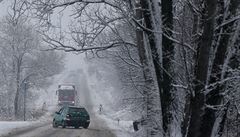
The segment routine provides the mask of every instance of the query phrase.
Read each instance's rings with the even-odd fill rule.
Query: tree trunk
[[[144,97],[144,102],[145,106],[144,113],[145,111],[144,118],[145,123],[144,121],[145,133],[142,135],[145,137],[163,137],[161,124],[162,126],[161,115],[161,104],[159,98],[160,98],[159,89],[157,82],[157,78],[154,76],[156,75],[153,63],[153,61],[151,53],[151,49],[146,41],[144,41],[144,34],[142,30],[138,29],[136,31],[138,49],[139,53],[140,62],[142,63],[143,68],[143,73],[145,81],[145,88],[143,93]],[[139,20],[143,20],[142,11],[140,8],[141,5],[137,3],[136,6],[136,19]]]
[[[188,65],[187,62],[186,57],[183,58],[185,58],[185,73],[188,74],[188,80],[187,80],[189,87],[189,93],[186,93],[185,100],[184,113],[183,120],[181,126],[181,132],[183,137],[185,137],[187,134],[189,129],[189,125],[191,116],[191,100],[193,91],[192,82],[191,76],[190,76],[193,72],[192,65],[189,70],[187,66]],[[186,5],[183,10],[184,10],[184,13],[185,13],[185,10],[189,9],[191,13],[192,12],[193,23],[191,33],[191,44],[194,49],[196,49],[198,43],[199,37],[199,32],[200,28],[199,19],[200,18],[198,14],[193,9],[192,5],[189,5],[187,2]],[[199,0],[194,0],[193,5],[194,3],[194,7],[199,8],[200,8]],[[185,14],[183,14],[183,26],[186,26],[185,21],[186,14]],[[183,28],[182,32],[183,34],[181,35],[186,36],[187,34],[183,32],[185,31]],[[193,60],[197,60],[196,58],[196,54],[191,55],[194,57]],[[184,56],[186,56],[186,50],[185,52],[183,48],[183,52]],[[184,38],[182,38],[182,43],[185,43]],[[188,72],[189,71],[191,72]]]
[[[16,92],[14,102],[14,110],[15,118],[18,118],[18,113],[19,115],[18,111],[19,113],[19,103],[20,89],[20,70],[21,72],[20,67],[20,63],[21,62],[17,61],[17,65],[16,68],[17,66],[16,77]]]
[[[163,66],[164,72],[163,70],[162,88],[163,89],[160,96],[161,96],[162,111],[163,119],[163,127],[164,131],[166,134],[170,134],[169,127],[170,123],[171,124],[173,117],[172,110],[171,112],[171,107],[173,100],[172,86],[173,77],[172,62],[174,55],[174,46],[172,40],[171,40],[165,36],[172,37],[173,23],[173,13],[172,8],[173,4],[172,0],[162,0],[162,17],[164,29],[163,30],[164,35],[162,35],[163,56]]]
[[[163,117],[163,125],[162,125],[165,131],[166,131],[169,124],[170,123],[171,115],[170,110],[169,112],[170,105],[169,101],[172,101],[170,92],[168,92],[170,90],[168,85],[165,87],[166,91],[164,94],[163,91],[163,74],[162,49],[161,45],[162,43],[161,41],[162,37],[160,33],[161,33],[161,16],[155,13],[161,13],[161,9],[160,11],[156,8],[160,7],[158,2],[154,1],[150,0],[151,1],[144,0],[140,0],[142,8],[144,11],[143,15],[145,22],[146,27],[150,30],[154,30],[151,32],[147,31],[147,36],[149,44],[150,44],[154,67],[155,69],[157,81],[158,84],[160,97],[159,100],[161,100],[161,105]],[[165,82],[168,80],[169,77],[166,77]],[[169,41],[165,39],[165,41],[169,42]],[[169,60],[165,60],[166,63]],[[154,31],[158,31],[159,32],[154,32]],[[172,81],[167,81],[169,82],[171,82]],[[170,84],[172,83],[167,83]]]
[[[191,100],[191,115],[189,128],[188,137],[207,137],[206,135],[201,128],[202,123],[204,122],[202,116],[204,115],[205,105],[205,96],[204,92],[205,86],[207,82],[207,77],[209,65],[209,61],[210,51],[212,45],[212,41],[214,32],[215,14],[216,10],[217,0],[205,0],[204,2],[206,9],[205,8],[205,13],[203,16],[203,33],[201,37],[200,41],[198,45],[198,50],[196,63],[195,68],[195,80],[194,85],[195,83],[195,89],[194,87],[195,92]]]
[[[222,77],[222,74],[224,62],[227,54],[227,50],[230,45],[229,44],[231,40],[230,40],[232,35],[231,35],[234,31],[235,25],[234,27],[235,22],[233,22],[223,27],[222,30],[220,37],[220,41],[216,48],[217,48],[215,56],[212,67],[212,70],[210,78],[210,84],[212,84],[221,81],[225,76]],[[211,136],[213,128],[215,122],[217,122],[216,120],[218,117],[216,113],[216,110],[214,110],[210,108],[206,108],[206,112],[203,117],[204,123],[202,124],[202,128],[204,133],[206,137]],[[220,105],[223,103],[224,97],[221,93],[224,92],[224,88],[225,86],[221,84],[217,84],[217,85],[213,90],[212,89],[208,95],[207,94],[206,101],[207,105],[216,106],[216,105]],[[235,16],[237,11],[237,8],[239,4],[239,0],[232,0],[230,1],[229,10],[229,16],[228,14],[226,20],[228,20]],[[214,134],[217,134],[218,131],[214,131]],[[218,130],[222,132],[223,129]],[[225,119],[223,118],[219,118],[223,120]],[[223,122],[219,121],[219,122],[223,124]],[[225,6],[220,7],[224,8]],[[224,9],[221,9],[225,12]],[[225,126],[221,126],[222,128]],[[224,4],[223,0],[222,1]],[[223,114],[222,117],[224,116]]]
[[[147,28],[150,30],[154,31],[152,32],[147,31],[147,38],[151,48],[153,61],[154,63],[154,67],[156,71],[156,74],[160,92],[161,93],[162,88],[161,84],[162,80],[162,62],[161,60],[162,56],[160,52],[159,54],[159,48],[161,48],[160,42],[157,43],[157,39],[158,39],[156,33],[153,32],[156,31],[154,24],[155,21],[154,20],[152,8],[152,4],[154,3],[147,1],[149,0],[140,0],[140,4],[141,4],[143,11],[144,9],[143,15],[146,27]],[[159,34],[162,32],[158,32]],[[160,16],[159,17],[160,19]]]

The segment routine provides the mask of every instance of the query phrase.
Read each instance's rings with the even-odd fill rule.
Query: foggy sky
[[[83,60],[84,56],[85,55],[75,55],[71,53],[67,53],[66,59],[64,60],[65,62],[65,68],[68,70],[76,70],[81,68],[84,69],[86,65]],[[2,19],[6,14],[7,16],[8,11],[12,10],[10,8],[12,1],[14,0],[2,0],[4,1],[0,2],[0,19]],[[64,28],[62,29],[67,29],[70,22],[68,21],[70,20],[69,16],[71,13],[70,14],[70,9],[66,9],[64,12],[61,22],[62,24],[60,25]],[[56,16],[53,16],[52,20],[55,24],[56,23],[59,21],[59,18]],[[59,14],[59,12],[54,13],[57,14]]]

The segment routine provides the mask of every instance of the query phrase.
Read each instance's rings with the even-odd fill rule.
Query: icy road
[[[81,129],[68,128],[62,129],[61,127],[57,128],[52,128],[52,126],[50,123],[32,127],[30,128],[24,129],[19,131],[13,132],[3,137],[115,137],[115,135],[108,129],[104,127],[104,122],[99,119],[93,119],[93,120],[89,129]]]
[[[78,90],[78,97],[79,99],[78,104],[87,108],[87,109],[90,113],[91,122],[89,127],[88,129],[78,128],[80,129],[75,129],[70,127],[64,128],[61,127],[55,128],[52,127],[52,115],[45,119],[50,119],[45,121],[48,121],[40,124],[36,124],[30,127],[13,131],[12,131],[6,135],[2,136],[3,137],[116,137],[111,131],[103,120],[96,116],[94,115],[99,115],[93,113],[92,101],[90,97],[90,94],[87,82],[86,81],[84,74],[76,75],[76,72],[71,72],[66,76],[68,77],[64,76],[63,80],[59,82],[71,82],[76,85],[76,89]]]

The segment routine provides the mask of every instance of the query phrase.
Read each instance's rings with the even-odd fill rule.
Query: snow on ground
[[[96,116],[104,120],[109,128],[110,129],[118,136],[116,137],[133,137],[133,131],[134,133],[133,126],[133,121],[125,120],[121,119],[125,116],[123,115],[128,115],[132,113],[125,110],[115,112],[112,108],[114,101],[112,93],[111,95],[112,91],[110,90],[117,90],[113,87],[110,86],[112,85],[106,85],[97,80],[97,79],[94,75],[86,77],[88,78],[88,83],[90,83],[90,87],[91,97],[94,101],[93,111],[95,111]],[[101,113],[100,114],[99,109],[101,103],[103,107],[103,109]],[[103,91],[105,92],[100,92]]]
[[[15,129],[26,127],[27,127],[35,123],[36,122],[28,121],[0,121],[0,135],[6,134],[10,132]]]
[[[20,129],[25,129],[33,126],[34,125],[40,125],[45,123],[46,121],[46,119],[44,118],[42,118],[36,121],[0,121],[0,137],[4,135],[6,135],[11,132],[16,131]]]
[[[112,111],[106,111],[109,110],[105,105],[102,112],[99,112],[99,108],[97,106],[97,102],[96,100],[96,104],[93,109],[94,109],[96,116],[104,120],[106,123],[109,129],[111,129],[117,136],[118,137],[133,137],[133,131],[134,133],[133,126],[133,121],[122,120],[121,117],[122,114],[117,112],[115,113]],[[91,95],[92,94],[95,94],[95,98],[97,95],[99,97],[98,93],[92,91]],[[97,100],[102,103],[104,104],[104,100],[94,98]]]
[[[37,120],[31,121],[0,121],[0,137],[9,133],[12,132],[19,130],[25,129],[30,127],[39,125],[44,124],[52,120],[52,115],[54,110],[55,112],[55,108],[54,107],[50,107],[48,108],[49,110],[44,114],[46,115],[44,115]]]
[[[99,114],[98,117],[99,117],[105,121],[110,129],[114,130],[113,131],[117,136],[118,137],[133,137],[133,127],[132,125],[133,121],[122,121],[122,120],[117,118],[115,119],[111,118],[107,115],[103,113],[104,114]]]

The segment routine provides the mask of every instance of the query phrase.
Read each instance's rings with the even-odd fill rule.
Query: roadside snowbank
[[[0,121],[0,136],[5,135],[15,130],[17,130],[21,128],[26,128],[36,124],[41,123],[40,121]]]
[[[118,137],[133,137],[133,131],[134,133],[133,129],[132,124],[134,122],[130,121],[123,121],[119,119],[113,119],[108,116],[104,114],[99,115],[97,116],[99,117],[105,121],[108,126],[117,136]]]
[[[91,94],[91,99],[95,101],[91,102],[93,103],[93,111],[95,112],[96,116],[105,121],[106,123],[108,128],[112,130],[117,137],[133,137],[134,130],[133,129],[133,121],[123,119],[127,116],[125,115],[129,115],[132,113],[125,110],[117,111],[117,112],[112,109],[113,104],[110,104],[113,102],[113,98],[111,94],[112,93],[111,90],[115,90],[113,86],[112,88],[109,84],[108,87],[105,87],[104,84],[99,81],[95,81],[98,80],[93,76],[88,76],[88,84],[90,80],[91,81],[90,89]],[[100,103],[103,107],[101,108],[103,109],[101,113],[99,111]],[[103,91],[105,92],[100,92]]]
[[[31,127],[41,125],[49,122],[50,120],[51,122],[53,112],[52,111],[54,110],[49,110],[49,111],[44,114],[46,115],[41,116],[38,120],[30,121],[0,121],[0,137],[1,137],[8,134],[9,133],[14,132],[20,130],[26,129]]]
[[[20,130],[23,130],[34,126],[38,126],[43,124],[48,123],[52,121],[52,117],[53,113],[56,109],[56,105],[55,107],[48,107],[48,109],[46,113],[37,120],[29,121],[0,121],[0,137],[1,137],[10,133],[13,132]]]

